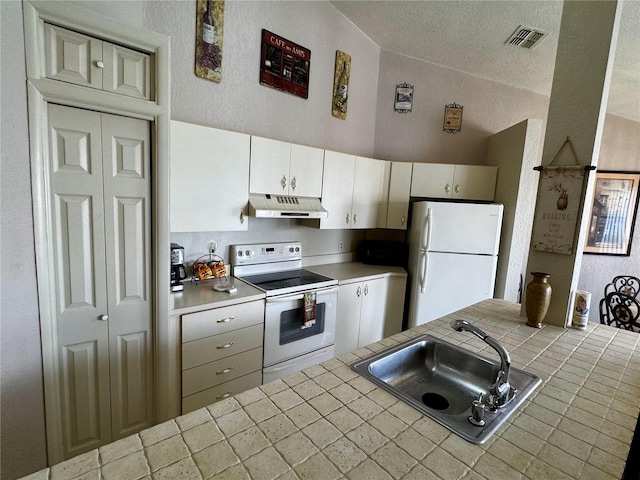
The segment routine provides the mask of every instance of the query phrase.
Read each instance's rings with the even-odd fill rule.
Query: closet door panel
[[[109,295],[109,339],[111,370],[112,436],[114,441],[146,426],[151,426],[153,417],[152,377],[152,315],[150,275],[151,269],[150,230],[150,141],[149,125],[147,121],[106,114],[102,114],[104,190],[107,282]]]
[[[66,458],[111,441],[110,420],[108,322],[103,320],[108,311],[105,276],[105,255],[102,176],[101,122],[99,113],[54,105],[48,105],[49,137],[49,167],[51,182],[51,202],[52,246],[55,266],[57,315],[56,322],[58,361],[54,366],[60,378],[60,420],[64,434],[63,441]]]

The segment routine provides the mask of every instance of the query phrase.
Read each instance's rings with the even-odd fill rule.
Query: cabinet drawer
[[[183,344],[182,351],[182,369],[186,370],[196,366],[241,353],[245,351],[261,347],[263,343],[263,328],[262,324],[252,326],[235,330],[222,334],[211,336],[196,340]]]
[[[231,396],[261,385],[262,383],[262,369],[249,374],[194,394],[183,398],[182,401],[182,415],[206,406]]]
[[[264,320],[264,301],[258,301],[239,304],[221,308],[208,310],[182,316],[182,342],[184,343],[213,335],[229,332],[229,331],[258,324],[263,324]]]
[[[234,379],[262,368],[263,351],[262,347],[254,349],[183,371],[182,378],[182,393],[184,397],[206,389]]]

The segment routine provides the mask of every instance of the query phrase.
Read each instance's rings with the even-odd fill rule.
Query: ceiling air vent
[[[509,39],[505,42],[505,44],[528,49],[532,49],[537,46],[548,33],[535,28],[520,26],[515,31]]]

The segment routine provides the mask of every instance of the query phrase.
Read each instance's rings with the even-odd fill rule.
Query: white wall
[[[1,334],[0,353],[1,375],[1,478],[10,478],[45,465],[44,411],[37,293],[34,260],[34,246],[31,201],[29,149],[27,134],[27,115],[24,49],[22,27],[22,4],[17,1],[1,1],[0,6],[2,40],[1,47],[1,133],[0,191],[2,195],[0,223],[0,304]],[[12,434],[27,432],[29,436],[12,442]]]
[[[599,323],[599,315],[598,304],[603,295],[605,286],[617,275],[632,275],[640,278],[640,215],[636,211],[636,224],[631,243],[631,256],[616,256],[589,254],[583,254],[578,289],[592,292],[589,320]],[[598,170],[615,170],[640,172],[640,123],[612,115],[607,115],[604,128],[598,164]]]
[[[326,1],[287,2],[277,1],[227,1],[225,6],[222,67],[222,82],[218,84],[194,75],[195,21],[195,1],[147,1],[145,5],[146,27],[171,36],[172,96],[172,118],[178,120],[366,156],[373,155],[379,56],[380,50]],[[261,29],[268,30],[311,50],[309,98],[304,99],[259,84]],[[347,119],[342,121],[330,115],[336,50],[344,51],[352,56]]]
[[[380,58],[380,75],[378,90],[377,115],[375,138],[375,153],[380,158],[404,161],[439,163],[484,164],[487,152],[489,135],[500,131],[529,118],[546,119],[549,98],[519,89],[390,52],[382,51]],[[394,98],[396,85],[402,83],[414,84],[414,98],[411,113],[401,114],[394,111]],[[452,102],[464,106],[461,132],[453,134],[443,132],[444,107]]]

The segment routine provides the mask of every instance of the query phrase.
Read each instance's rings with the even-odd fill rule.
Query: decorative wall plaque
[[[581,201],[584,189],[585,172],[588,170],[583,166],[547,166],[541,168],[541,174],[535,211],[531,246],[535,250],[570,255],[573,250],[573,245]]]
[[[221,79],[222,51],[224,19],[224,0],[197,0],[196,15],[196,45],[195,72],[197,76],[220,83]]]
[[[351,67],[351,56],[338,50],[336,51],[335,68],[333,89],[332,114],[335,118],[346,119],[347,112],[348,92]]]
[[[260,73],[260,83],[303,98],[308,98],[310,63],[310,50],[263,29],[262,36]]]
[[[408,113],[412,111],[412,107],[413,95],[414,86],[406,83],[396,85],[394,108],[395,111],[399,113]]]
[[[453,103],[445,106],[445,109],[443,125],[443,131],[447,133],[457,133],[461,131],[462,118],[463,112],[463,107],[460,105]]]

